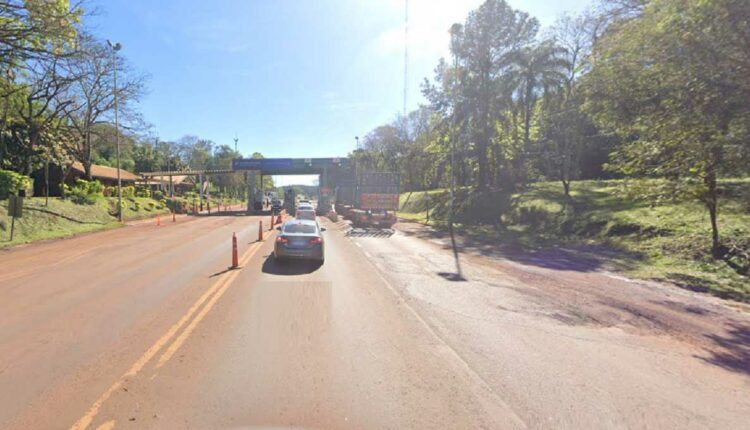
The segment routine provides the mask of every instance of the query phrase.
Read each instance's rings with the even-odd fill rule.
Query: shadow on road
[[[437,274],[441,277],[449,281],[454,282],[466,282],[467,280],[463,275],[459,273],[447,272],[438,272]]]
[[[730,325],[727,331],[728,335],[707,335],[708,338],[715,343],[718,349],[708,349],[709,357],[699,357],[705,361],[730,371],[750,375],[750,325],[744,325],[736,323]]]
[[[396,232],[392,229],[368,228],[351,228],[344,234],[349,237],[364,237],[385,238],[389,238]]]
[[[501,258],[527,265],[562,271],[589,272],[601,270],[605,264],[625,268],[632,266],[628,261],[642,257],[614,250],[601,246],[578,246],[567,249],[555,246],[535,249],[526,247],[491,236],[484,237],[458,233],[455,235],[456,249],[461,253],[472,253],[487,257]],[[450,233],[447,228],[435,228],[409,222],[401,222],[396,228],[406,235],[439,242],[445,250],[453,250]]]
[[[321,263],[315,261],[301,260],[279,260],[274,258],[273,254],[267,255],[267,257],[262,266],[262,272],[265,273],[286,276],[309,274],[315,272],[322,266]]]
[[[246,216],[248,215],[247,211],[243,210],[218,211],[213,211],[209,214],[210,213],[200,213],[190,214],[190,216],[201,217],[227,217]]]

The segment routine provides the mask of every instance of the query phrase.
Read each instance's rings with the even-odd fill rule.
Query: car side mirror
[[[281,231],[281,227],[279,226],[280,227],[276,227],[276,230]]]
[[[320,230],[321,232],[325,232],[327,229],[325,227],[321,227]]]

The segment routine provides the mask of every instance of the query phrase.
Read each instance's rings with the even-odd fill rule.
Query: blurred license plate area
[[[299,238],[301,239],[290,239],[289,242],[289,247],[294,248],[302,248],[307,247],[308,243],[308,240],[304,238]]]

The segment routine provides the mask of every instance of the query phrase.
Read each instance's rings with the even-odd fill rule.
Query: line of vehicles
[[[399,206],[399,177],[397,173],[387,172],[370,172],[355,176],[354,180],[344,182],[336,187],[333,195],[334,209],[337,214],[349,219],[354,227],[381,227],[391,228],[397,221],[396,212]],[[326,215],[330,209],[329,196],[325,199],[325,207],[301,196],[296,196],[294,190],[290,188],[285,191],[283,204],[277,197],[271,204],[272,210],[276,215],[283,209],[295,218],[286,222],[278,228],[279,232],[275,241],[274,256],[277,260],[296,259],[311,259],[323,264],[325,257],[325,241],[322,233],[326,230],[317,223],[316,215]]]
[[[298,199],[287,193],[284,203],[291,202],[292,210],[287,212],[294,216],[294,219],[288,221],[278,228],[279,232],[276,238],[274,248],[274,258],[280,261],[291,259],[313,260],[323,264],[325,259],[325,241],[322,234],[326,229],[318,224],[316,217],[316,209],[312,201],[302,198]]]

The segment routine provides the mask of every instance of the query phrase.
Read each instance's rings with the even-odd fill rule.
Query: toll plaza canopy
[[[328,205],[330,193],[338,183],[355,177],[349,158],[331,157],[332,158],[260,158],[254,159],[242,158],[233,160],[232,167],[233,171],[247,171],[248,199],[248,212],[255,211],[263,207],[259,200],[263,197],[262,181],[260,181],[260,190],[257,189],[256,175],[264,176],[271,175],[319,175],[319,185],[320,189],[319,208],[324,208]]]
[[[252,159],[242,158],[233,160],[232,168],[236,171],[241,170],[247,170],[256,171],[263,175],[294,175],[321,174],[332,173],[337,170],[345,170],[349,168],[349,158],[331,157],[333,158],[264,158]]]

